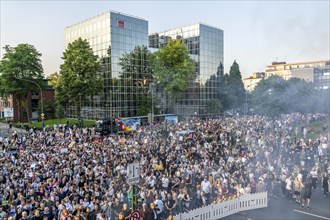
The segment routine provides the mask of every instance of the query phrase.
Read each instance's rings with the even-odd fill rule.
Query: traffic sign
[[[4,117],[9,118],[13,117],[13,108],[4,108]]]
[[[140,220],[141,214],[139,210],[134,210],[136,211],[133,211],[130,215],[129,219],[132,220]]]
[[[140,183],[139,182],[140,175],[139,168],[139,162],[134,162],[136,163],[132,163],[128,164],[127,173],[128,174],[127,183],[131,185],[132,184]]]

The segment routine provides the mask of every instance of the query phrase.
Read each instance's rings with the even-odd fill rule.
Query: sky
[[[330,12],[330,0],[318,1],[219,1],[173,1],[127,1],[123,0],[93,1],[8,1],[0,0],[1,15],[0,30],[0,38],[1,48],[6,45],[15,46],[21,43],[26,43],[34,45],[38,51],[42,53],[42,61],[44,72],[46,76],[59,70],[63,62],[61,58],[64,51],[64,28],[70,25],[110,10],[116,11],[143,18],[149,22],[149,33],[166,30],[199,22],[220,28],[224,31],[224,61],[225,73],[229,72],[230,68],[235,59],[239,65],[243,78],[248,77],[254,72],[265,71],[266,66],[275,61],[298,62],[330,59]],[[1,59],[5,50],[1,49]]]

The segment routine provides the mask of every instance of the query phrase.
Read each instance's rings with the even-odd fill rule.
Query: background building
[[[12,108],[13,106],[13,101],[11,96],[6,99],[1,97],[0,98],[0,118],[3,118],[4,116],[4,109],[7,108]]]
[[[315,88],[320,89],[330,89],[330,60],[325,67],[314,68],[314,82]]]
[[[323,68],[330,65],[330,61],[328,60],[321,60],[319,61],[300,62],[294,63],[278,62],[274,62],[270,65],[266,67],[266,79],[267,77],[275,75],[280,76],[287,80],[293,77],[303,79],[306,81],[310,82],[314,82],[314,69],[317,68]]]
[[[315,88],[320,89],[325,89],[330,88],[330,60],[321,60],[319,61],[313,61],[292,63],[280,62],[274,62],[266,67],[266,72],[257,73],[253,73],[251,77],[243,79],[244,86],[247,91],[252,91],[258,83],[260,81],[264,78],[267,78],[274,75],[283,77],[286,80],[293,78],[299,78],[304,80],[308,82],[314,82]]]
[[[195,113],[202,114],[206,113],[207,101],[213,99],[218,99],[217,93],[220,77],[223,73],[223,31],[219,29],[203,24],[198,24],[182,27],[159,33],[151,34],[148,40],[148,23],[146,20],[117,12],[110,11],[99,15],[70,26],[65,29],[65,47],[72,42],[80,37],[87,40],[90,44],[95,54],[99,56],[104,76],[104,91],[98,95],[94,96],[92,102],[88,106],[82,103],[82,114],[84,118],[125,117],[139,115],[140,100],[154,92],[161,98],[161,105],[157,106],[161,113],[170,113],[166,95],[159,91],[155,91],[151,85],[152,80],[148,66],[146,51],[154,51],[163,46],[167,43],[169,39],[183,39],[193,60],[195,61],[195,72],[194,76],[190,81],[188,91],[180,96],[176,101],[175,109],[177,114],[187,115],[191,115]],[[76,106],[72,106],[67,109],[66,115],[70,117],[77,117],[78,114]]]
[[[188,91],[177,98],[175,106],[176,113],[183,115],[192,115],[196,113],[200,115],[206,114],[207,105],[211,99],[218,99],[218,91],[220,78],[223,74],[224,51],[223,48],[223,30],[204,24],[199,23],[193,25],[185,26],[149,35],[149,47],[155,49],[165,46],[169,39],[182,39],[187,47],[191,58],[195,61],[195,73],[189,83]],[[160,108],[162,113],[170,113],[166,95],[158,91],[157,94],[160,94],[161,102]]]
[[[33,121],[37,121],[40,120],[40,115],[38,115],[38,106],[41,101],[41,95],[38,89],[38,92],[29,92],[26,97],[22,97],[22,103],[27,103],[29,112],[27,112],[23,104],[21,108],[19,108],[18,103],[18,101],[19,97],[15,95],[13,97],[12,104],[14,116],[13,120],[15,121],[13,122],[27,122],[28,120],[28,116],[29,114],[29,118]],[[55,116],[53,115],[49,115],[46,111],[46,107],[49,103],[53,104],[54,102],[54,94],[55,96],[54,89],[48,84],[48,80],[44,80],[47,85],[46,87],[42,89],[42,97],[45,116],[46,120],[48,118],[52,118]]]
[[[65,29],[65,49],[72,42],[80,37],[87,40],[92,48],[95,54],[99,56],[102,68],[104,79],[104,91],[98,95],[93,97],[92,103],[88,106],[82,103],[83,111],[82,113],[84,118],[99,118],[116,116],[117,117],[125,117],[132,116],[137,114],[138,106],[137,100],[148,92],[149,74],[144,62],[145,56],[131,56],[131,60],[125,63],[126,67],[123,67],[121,60],[124,56],[131,53],[136,47],[143,48],[148,46],[148,22],[143,19],[117,12],[109,11],[78,23],[70,26]],[[71,106],[67,111],[67,116],[74,117],[78,116],[75,106]],[[136,68],[137,63],[140,68]],[[144,79],[142,84],[140,79]]]
[[[265,72],[257,72],[253,73],[251,77],[243,79],[243,82],[245,90],[249,92],[253,91],[257,85],[261,80],[265,78]]]

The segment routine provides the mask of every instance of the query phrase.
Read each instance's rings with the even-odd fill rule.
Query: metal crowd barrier
[[[243,195],[239,197],[219,203],[210,205],[192,210],[187,213],[181,213],[173,217],[173,220],[213,220],[223,218],[227,216],[232,215],[241,211],[253,210],[254,209],[264,208],[268,206],[268,197],[267,192],[261,192],[263,193],[247,194]]]

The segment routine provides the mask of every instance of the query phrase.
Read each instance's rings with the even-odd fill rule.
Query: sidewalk
[[[12,127],[12,129],[9,129],[9,123],[7,126],[6,123],[4,123],[0,122],[0,136],[2,136],[3,137],[8,135],[9,134],[11,135],[11,133],[12,135],[15,130],[20,137],[21,131],[24,135],[26,132],[26,131],[23,127],[22,131],[20,128]],[[9,130],[9,133],[8,132]]]

